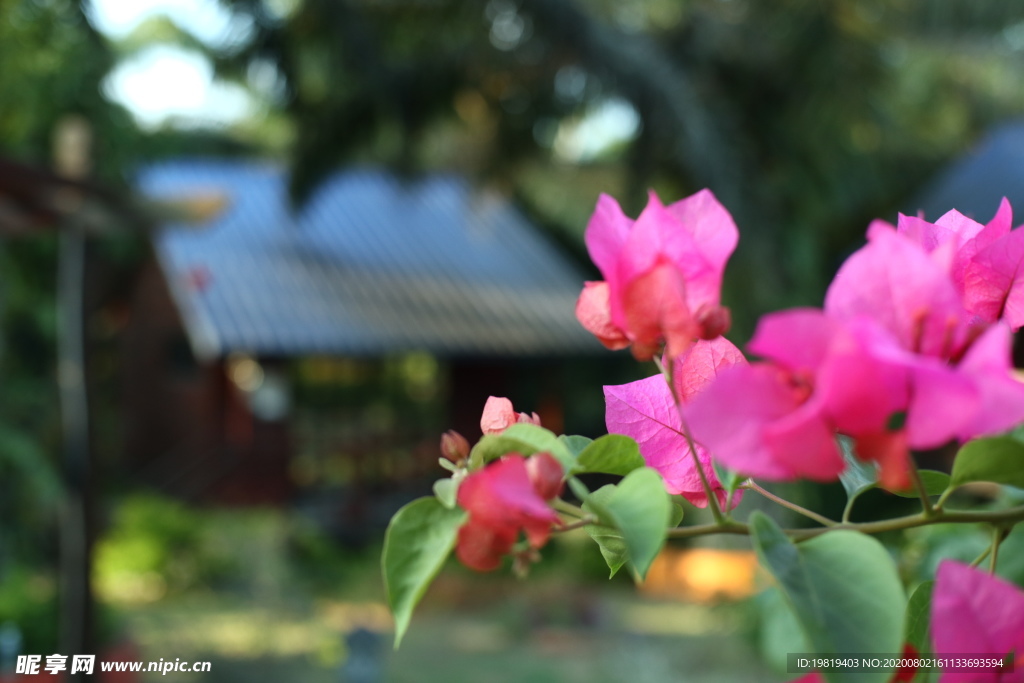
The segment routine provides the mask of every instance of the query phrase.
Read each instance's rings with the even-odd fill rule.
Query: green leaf
[[[747,478],[739,473],[720,465],[717,461],[713,461],[713,465],[718,479],[722,486],[726,490],[727,495],[731,496]]]
[[[558,438],[568,449],[574,457],[578,457],[581,452],[594,441],[587,437],[576,435],[561,435]]]
[[[667,493],[660,475],[653,469],[643,468],[631,472],[617,485],[608,485],[589,495],[583,503],[584,509],[596,515],[603,524],[587,526],[587,532],[597,541],[613,576],[627,559],[630,563],[642,580],[665,541],[666,523],[671,523],[678,514]]]
[[[809,653],[813,651],[799,625],[790,606],[776,587],[769,587],[755,598],[760,616],[760,655],[775,671],[786,672],[788,665],[788,653]]]
[[[395,648],[398,647],[410,621],[413,610],[455,546],[458,530],[466,518],[465,511],[448,509],[436,498],[424,497],[407,504],[394,515],[386,531],[382,556],[382,570],[387,597],[395,622]]]
[[[614,577],[628,559],[625,541],[621,533],[616,529],[609,526],[595,524],[584,526],[585,531],[598,545],[600,551],[610,570],[609,578]],[[615,485],[609,484],[598,489],[588,496],[582,506],[586,512],[606,518],[611,515],[606,505],[615,490]]]
[[[775,523],[761,512],[754,512],[750,519],[754,544],[761,562],[776,579],[815,654],[827,656],[844,653],[884,654],[901,652],[905,596],[895,565],[887,551],[877,540],[857,532],[842,530],[829,532],[798,545],[793,544]],[[891,677],[888,672],[872,673],[841,671],[824,675],[830,683],[883,683]]]
[[[475,469],[508,453],[515,452],[527,456],[544,451],[551,453],[560,463],[566,472],[570,471],[574,463],[575,459],[566,442],[561,440],[552,432],[540,426],[528,423],[518,423],[507,428],[502,433],[485,435],[472,449],[470,455],[470,468]]]
[[[578,454],[573,473],[601,473],[624,476],[635,470],[645,466],[645,462],[635,441],[627,436],[616,434],[608,434],[592,442]]]
[[[853,497],[877,484],[878,480],[877,466],[871,463],[866,463],[857,458],[854,452],[854,445],[852,439],[845,437],[839,437],[838,442],[846,467],[840,475],[840,479],[849,498]]]
[[[433,487],[433,491],[437,499],[448,509],[455,509],[456,503],[458,484],[453,478],[443,478],[434,482]]]
[[[926,490],[929,496],[936,496],[941,494],[948,488],[950,481],[950,476],[942,472],[933,470],[919,470],[919,475]],[[896,495],[907,498],[918,498],[919,494],[916,488],[912,487],[910,489],[899,491],[890,491]]]
[[[915,589],[908,602],[905,623],[905,641],[911,644],[921,653],[931,652],[929,628],[931,601],[935,580],[931,580],[922,583]]]
[[[955,459],[952,472],[950,486],[954,488],[966,483],[978,481],[986,481],[1020,487],[1024,487],[1024,443],[1010,436],[1001,436],[992,438],[980,439],[969,442],[961,448]]]
[[[876,466],[871,463],[865,463],[854,455],[853,441],[847,437],[839,437],[838,441],[846,466],[839,476],[842,484],[847,494],[847,509],[851,509],[855,500],[862,494],[878,486],[878,474]]]

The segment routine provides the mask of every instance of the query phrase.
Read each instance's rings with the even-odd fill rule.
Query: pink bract
[[[548,453],[534,455],[530,460],[540,457],[542,462],[531,464],[520,454],[510,454],[467,476],[458,488],[457,504],[469,513],[468,521],[460,530],[456,552],[461,561],[469,567],[483,571],[496,568],[504,555],[508,553],[522,530],[532,548],[540,548],[546,543],[552,526],[559,523],[558,515],[548,506],[545,496],[556,495],[560,487],[554,484],[554,477],[561,479],[561,467]]]
[[[894,336],[901,348],[916,353],[948,359],[960,353],[967,342],[970,316],[964,308],[948,268],[931,257],[927,251],[908,237],[888,230],[873,230],[868,244],[853,254],[841,267],[826,293],[825,312],[840,322],[849,322],[861,317],[869,317]]]
[[[934,260],[947,265],[966,311],[983,322],[992,323],[1003,319],[1014,331],[1024,325],[1024,273],[1020,270],[1024,259],[1024,231],[1012,230],[1012,209],[1008,200],[1004,198],[992,220],[984,226],[952,209],[933,224],[921,218],[901,215],[895,230],[931,253]],[[880,225],[873,225],[868,234],[872,237],[881,229]]]
[[[990,656],[999,659],[1014,651],[1018,660],[1014,673],[988,672],[945,672],[939,683],[1023,683],[1024,679],[1021,656],[1024,651],[1024,591],[1012,584],[981,570],[946,559],[941,563],[937,572],[932,601],[930,626],[935,654],[939,656],[966,653],[979,657]]]
[[[669,493],[681,495],[697,507],[706,507],[708,502],[684,434],[682,420],[670,389],[663,377],[659,375],[620,386],[604,386],[607,428],[610,433],[624,434],[636,440],[647,465],[655,469],[662,475]],[[710,341],[698,341],[682,356],[675,361],[674,380],[676,392],[684,402],[695,398],[722,370],[745,362],[741,352],[723,337]],[[697,444],[697,456],[720,504],[724,506],[727,496],[712,467],[710,453]],[[734,495],[733,502],[739,503],[739,495]]]
[[[540,424],[540,417],[536,414],[516,413],[510,400],[506,398],[490,396],[485,403],[481,419],[481,429],[484,434],[499,434],[513,424],[522,423]]]
[[[590,255],[604,277],[604,283],[588,283],[577,306],[577,316],[583,325],[611,348],[621,348],[624,340],[632,346],[635,357],[646,360],[654,356],[664,342],[670,357],[679,356],[698,338],[712,338],[722,333],[728,324],[728,317],[720,307],[720,289],[724,267],[738,240],[738,232],[730,215],[709,190],[704,190],[665,208],[652,191],[647,206],[635,222],[625,216],[614,199],[602,194],[587,228],[585,238]]]

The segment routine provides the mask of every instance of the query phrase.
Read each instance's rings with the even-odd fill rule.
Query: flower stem
[[[574,530],[597,523],[597,518],[591,515],[587,515],[584,517],[576,520],[568,524],[558,527],[553,527],[551,530],[552,533],[561,533]]]
[[[922,503],[923,513],[925,517],[931,517],[935,515],[936,511],[932,505],[926,488],[921,478],[915,462],[912,455],[908,455],[910,475]]]
[[[942,493],[933,507],[934,510],[940,513],[945,503],[955,490],[955,487],[950,486]]]
[[[760,494],[766,498],[778,504],[815,521],[827,527],[835,526],[839,523],[776,495],[758,485],[753,479],[749,479],[740,487],[752,490]]]
[[[840,523],[832,526],[803,529],[784,529],[787,536],[796,541],[806,540],[835,530],[850,530],[868,534],[873,534],[945,523],[971,524],[986,523],[996,524],[1005,529],[1024,520],[1024,505],[997,511],[947,511],[937,512],[928,518],[922,513],[885,520],[860,523]],[[671,538],[688,538],[719,533],[750,535],[750,527],[744,523],[728,520],[723,524],[710,524],[676,528],[667,530],[667,536]]]
[[[993,535],[990,558],[990,573],[995,574],[997,566],[999,548],[1001,544],[1009,534],[1009,528],[998,525],[993,525]]]
[[[992,550],[992,546],[989,546],[976,558],[971,562],[970,566],[975,567],[979,566],[990,554]]]
[[[583,518],[589,516],[582,508],[567,502],[559,498],[555,498],[551,503],[552,507],[559,512],[578,518]]]
[[[726,523],[726,519],[722,512],[717,498],[697,454],[696,446],[685,417],[680,399],[676,392],[672,378],[672,370],[666,368],[659,357],[655,356],[653,358],[655,364],[665,379],[669,388],[678,412],[683,433],[685,439],[703,488],[711,513],[716,525],[721,526]]]

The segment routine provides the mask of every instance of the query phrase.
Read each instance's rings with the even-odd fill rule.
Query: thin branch
[[[832,526],[807,529],[784,529],[787,536],[796,541],[806,540],[835,530],[850,530],[868,534],[873,534],[919,527],[942,523],[970,524],[975,523],[991,523],[1006,527],[1024,521],[1024,505],[999,511],[936,511],[932,517],[926,517],[923,513],[886,520],[861,523],[842,523]],[[718,533],[724,533],[740,535],[750,535],[750,528],[748,524],[727,520],[724,524],[710,524],[676,528],[667,530],[667,536],[671,538],[689,538]]]
[[[809,518],[827,527],[835,526],[839,523],[792,502],[778,496],[765,489],[759,485],[752,479],[748,479],[741,487],[755,491],[770,500],[797,513]]]
[[[1001,544],[1009,534],[1010,529],[999,525],[993,525],[993,536],[991,548],[990,565],[990,573],[995,574],[997,568],[998,554],[999,548]]]
[[[571,523],[558,527],[552,527],[551,532],[554,533],[562,533],[582,528],[586,526],[596,524],[599,520],[594,516],[588,515]]]
[[[559,498],[555,498],[551,503],[553,508],[557,511],[577,518],[583,518],[588,516],[588,513],[580,507],[567,502]]]
[[[696,446],[684,415],[681,402],[675,390],[670,369],[666,369],[658,357],[654,356],[653,360],[667,383],[676,406],[685,439],[701,482],[711,512],[716,524],[720,526],[727,522],[719,505],[717,497],[712,488],[697,454]]]
[[[926,517],[931,517],[935,515],[936,511],[932,505],[926,488],[921,478],[917,467],[912,456],[908,456],[909,464],[909,470],[911,478],[922,503],[923,512]]]

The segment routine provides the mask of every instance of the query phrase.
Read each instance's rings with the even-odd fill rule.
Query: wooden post
[[[82,197],[76,193],[67,196],[69,220],[61,228],[58,269],[58,375],[63,444],[62,470],[65,489],[59,523],[59,576],[60,594],[59,653],[70,657],[76,654],[96,654],[92,628],[93,602],[90,579],[92,560],[92,520],[89,405],[86,378],[86,238],[78,213]],[[55,136],[55,160],[58,173],[71,178],[84,178],[89,172],[90,127],[84,118],[70,115],[59,121]],[[67,680],[84,681],[84,674],[78,673]]]

